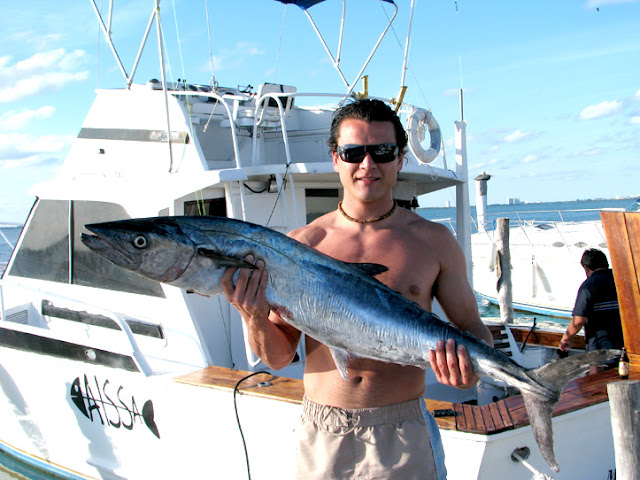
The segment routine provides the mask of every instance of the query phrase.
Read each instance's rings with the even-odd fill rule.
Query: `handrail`
[[[254,114],[253,136],[252,153],[252,163],[256,165],[257,145],[257,130],[262,122],[266,107],[263,105],[265,101],[270,98],[276,100],[285,150],[286,165],[291,165],[291,157],[286,126],[285,119],[285,115],[280,98],[282,95],[272,92],[267,92],[257,99]],[[258,118],[259,109],[261,111],[260,118]],[[287,97],[287,103],[289,100]]]
[[[289,147],[288,132],[286,125],[286,116],[290,107],[285,107],[292,99],[301,98],[333,98],[339,102],[345,99],[344,94],[334,93],[281,92],[267,92],[255,99],[255,104],[252,131],[252,141],[251,164],[256,166],[258,153],[258,128],[265,122],[264,112],[266,108],[265,101],[269,99],[275,99],[279,115],[279,121],[285,149],[286,166],[292,163],[292,159]],[[228,104],[228,100],[237,100],[237,98],[225,98],[215,92],[199,91],[173,88],[166,92],[179,97],[201,97],[214,99],[221,103],[225,109],[231,125],[232,140],[237,169],[241,167],[237,135],[236,131],[238,127],[237,122]],[[410,154],[407,158],[414,165],[434,168],[430,165],[422,165]],[[413,105],[405,104],[399,114],[406,114]],[[389,98],[377,97],[370,98],[390,103]],[[246,100],[250,100],[252,96],[247,96]]]
[[[129,326],[125,320],[115,313],[103,309],[102,314],[115,322],[128,339],[131,349],[131,355],[139,370],[146,376],[152,376],[152,371],[146,360],[146,359],[140,350]]]
[[[146,376],[151,376],[153,372],[141,351],[134,337],[131,329],[127,322],[119,315],[115,313],[90,304],[87,304],[73,300],[69,300],[62,297],[55,297],[59,300],[66,304],[65,307],[73,307],[73,311],[81,312],[81,308],[93,314],[103,316],[114,322],[124,334],[126,338],[131,351],[131,356],[139,371]],[[29,324],[28,327],[37,328]],[[5,327],[11,325],[5,323]]]
[[[214,92],[204,92],[185,90],[167,90],[167,94],[172,94],[178,96],[196,96],[212,98],[218,101],[226,110],[230,123],[230,127],[236,167],[240,169],[240,160],[238,143],[236,130],[237,126],[236,120],[233,116],[231,109],[224,98]]]

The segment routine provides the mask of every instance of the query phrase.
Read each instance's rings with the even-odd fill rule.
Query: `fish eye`
[[[148,242],[145,236],[141,235],[137,235],[133,240],[133,246],[138,249],[144,249],[148,247]]]

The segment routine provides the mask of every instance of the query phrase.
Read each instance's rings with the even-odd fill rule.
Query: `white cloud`
[[[515,130],[515,131],[507,135],[503,138],[504,141],[508,143],[514,143],[522,141],[532,136],[532,132],[524,132],[520,130]]]
[[[90,73],[85,70],[81,70],[81,66],[86,62],[87,55],[83,50],[77,50],[69,52],[63,49],[55,49],[50,51],[39,52],[26,59],[12,63],[12,58],[8,56],[0,57],[0,102],[10,102],[32,96],[52,88],[58,89],[70,82],[78,82],[86,80]]]
[[[234,49],[224,49],[220,51],[219,55],[212,55],[213,67],[215,71],[226,70],[232,70],[243,64],[247,58],[255,56],[260,56],[264,54],[264,51],[256,46],[248,42],[238,42]],[[208,62],[205,66],[206,70],[210,70],[212,65]]]
[[[11,111],[7,112],[4,114],[0,115],[0,126],[8,130],[18,130],[26,126],[30,121],[44,119],[51,117],[55,113],[55,108],[51,106],[45,106],[35,110],[24,110],[19,112]]]
[[[631,116],[630,123],[633,125],[640,125],[640,116],[633,116],[632,118]]]
[[[526,156],[525,156],[523,160],[521,161],[524,163],[531,163],[535,162],[539,160],[539,156],[534,154],[530,154]]]
[[[5,133],[0,135],[0,168],[22,168],[36,165],[53,164],[61,164],[63,153],[73,140],[73,136],[65,136],[49,135],[38,137],[22,133]]]
[[[588,120],[600,118],[608,116],[617,113],[622,107],[622,102],[615,100],[613,101],[605,101],[598,104],[587,107],[581,111],[579,117],[583,120]]]

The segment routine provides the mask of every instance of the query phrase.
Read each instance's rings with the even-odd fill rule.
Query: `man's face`
[[[348,163],[343,161],[336,152],[332,153],[334,170],[339,174],[346,196],[350,195],[361,201],[370,202],[382,199],[388,198],[389,194],[396,182],[398,173],[402,168],[403,158],[399,154],[394,161],[386,163],[375,163],[368,152],[360,163]],[[380,122],[376,121],[369,123],[361,119],[347,118],[341,122],[338,137],[338,145],[373,145],[387,143],[396,144],[394,128],[392,122]]]

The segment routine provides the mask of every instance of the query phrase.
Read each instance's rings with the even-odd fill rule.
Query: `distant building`
[[[520,204],[522,203],[519,198],[509,198],[508,200],[508,204],[511,205],[515,205]]]

